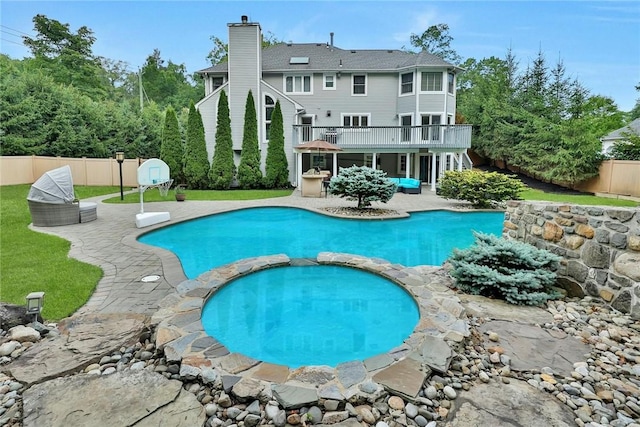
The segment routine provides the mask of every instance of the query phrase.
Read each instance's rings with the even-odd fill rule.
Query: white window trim
[[[451,95],[455,95],[456,91],[456,77],[455,73],[451,72],[448,71],[446,75],[447,79],[447,93]],[[452,89],[453,90],[449,91],[449,75],[453,75]]]
[[[277,102],[277,98],[270,93],[262,93],[262,109],[261,113],[262,119],[262,126],[263,140],[261,141],[264,145],[269,142],[268,136],[266,130],[266,126],[267,122],[271,123],[271,120],[267,121],[266,116],[266,110],[267,106],[266,101],[266,97],[270,97],[274,102],[273,107],[275,108]]]
[[[369,126],[372,126],[371,121],[371,113],[341,113],[340,122],[342,127],[344,124],[344,117],[348,116],[349,117],[357,116],[360,117],[366,116],[368,122],[367,126],[363,126],[347,128],[342,129],[343,132],[370,132]]]
[[[368,75],[365,73],[353,73],[351,76],[351,96],[367,96],[368,90]],[[363,74],[365,78],[365,82],[364,86],[365,90],[363,94],[355,94],[354,91],[354,80],[355,76],[362,76]]]
[[[399,114],[398,117],[398,121],[400,128],[401,126],[400,133],[401,131],[400,138],[400,142],[410,142],[412,137],[412,128],[415,124],[415,121],[413,113],[407,113],[403,114]],[[404,125],[401,120],[405,117],[409,117],[411,120],[411,124],[407,125]],[[409,137],[408,141],[403,139],[403,133],[407,130],[402,128],[407,127],[408,127]]]
[[[406,167],[408,155],[408,153],[400,153],[397,157],[397,170],[399,173],[406,174]],[[403,164],[402,160],[405,159],[404,164],[405,167],[403,169]]]
[[[336,90],[337,82],[336,74],[323,74],[323,90]],[[326,82],[327,84],[327,77],[333,77],[333,87],[327,87]]]
[[[441,130],[443,125],[445,125],[446,118],[446,114],[442,111],[438,112],[430,112],[426,111],[428,112],[420,112],[419,115],[420,122],[419,126],[423,126],[422,124],[422,120],[423,116],[438,116],[440,117],[440,121],[439,126],[441,126]],[[420,137],[422,141],[440,141],[440,137],[437,139],[432,139],[432,135],[430,132],[428,140],[422,139],[422,134]],[[428,125],[432,127],[432,124]]]
[[[290,95],[313,95],[314,81],[313,74],[295,73],[283,74],[283,93]],[[288,77],[302,77],[302,78],[306,77],[310,77],[310,92],[297,92],[293,91],[289,92],[286,89],[286,81]],[[294,86],[295,89],[295,83]],[[304,82],[303,85],[304,87]]]
[[[415,95],[416,78],[415,77],[416,73],[413,71],[409,71],[411,72],[403,72],[399,73],[398,80],[399,81],[398,94],[399,97]],[[412,74],[412,89],[411,91],[406,93],[402,93],[402,76],[405,74]]]
[[[422,70],[420,73],[419,85],[420,85],[419,93],[424,94],[441,94],[446,93],[447,89],[448,81],[447,81],[445,76],[446,72],[444,71],[439,72],[437,71],[433,71]],[[422,73],[440,73],[441,75],[441,83],[442,89],[439,91],[428,91],[422,90]]]

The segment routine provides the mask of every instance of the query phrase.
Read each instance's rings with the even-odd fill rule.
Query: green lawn
[[[0,186],[0,301],[22,305],[26,303],[25,297],[30,292],[45,291],[45,302],[42,315],[47,320],[56,321],[72,314],[88,300],[103,273],[100,268],[68,257],[70,243],[62,238],[28,230],[31,219],[26,198],[31,185]],[[289,196],[293,190],[258,190],[204,191],[186,190],[188,200],[245,200]],[[74,186],[77,197],[81,200],[104,194],[116,194],[116,197],[109,199],[110,203],[136,203],[140,200],[138,193],[125,195],[125,202],[120,202],[119,187],[90,187]],[[174,200],[173,190],[163,199],[156,188],[145,192],[145,202]]]
[[[293,189],[286,189],[284,190],[228,190],[224,191],[210,190],[184,190],[186,196],[186,200],[195,201],[209,201],[232,200],[250,200],[270,198],[285,197],[292,194]],[[144,202],[175,201],[175,192],[173,189],[169,191],[167,196],[161,196],[158,189],[152,188],[144,191]],[[120,201],[119,188],[115,191],[119,194],[117,196],[103,201],[106,203],[139,203],[139,193],[135,192],[124,195],[124,200]]]
[[[45,319],[55,321],[68,316],[74,312],[86,302],[102,276],[102,270],[95,266],[83,263],[68,257],[70,243],[61,238],[28,230],[31,219],[26,198],[31,185],[1,186],[0,194],[0,301],[22,305],[26,303],[25,298],[28,293],[38,291],[45,291],[45,301],[42,315]],[[74,188],[80,199],[120,191],[117,187],[78,187]]]
[[[521,198],[528,201],[545,201],[583,205],[599,205],[606,206],[629,207],[635,207],[640,205],[639,203],[630,200],[618,199],[588,195],[579,195],[555,193],[546,193],[540,190],[528,189],[519,194]]]

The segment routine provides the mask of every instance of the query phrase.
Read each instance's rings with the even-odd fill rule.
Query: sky
[[[241,1],[22,1],[0,0],[0,52],[17,60],[30,55],[20,36],[35,36],[32,18],[39,13],[68,25],[74,34],[83,25],[92,30],[96,39],[92,49],[95,55],[126,62],[131,71],[137,70],[155,49],[160,50],[162,59],[185,65],[188,73],[210,67],[206,57],[213,47],[211,36],[227,41],[227,24],[239,22],[242,15],[247,15],[250,21],[259,23],[264,33],[272,33],[277,39],[295,43],[330,42],[329,32],[335,32],[334,45],[344,49],[399,49],[410,46],[409,35],[423,33],[429,26],[444,23],[449,25],[453,48],[464,58],[504,57],[510,47],[523,70],[541,51],[551,69],[561,59],[570,79],[576,78],[594,94],[610,97],[622,111],[629,111],[640,96],[634,87],[640,83],[640,1],[445,1]]]

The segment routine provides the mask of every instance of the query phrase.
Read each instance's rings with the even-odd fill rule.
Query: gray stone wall
[[[567,290],[570,296],[578,296],[586,294],[600,297],[611,304],[616,310],[631,314],[635,319],[640,319],[640,210],[636,208],[622,208],[568,205],[543,202],[530,202],[512,201],[507,204],[504,224],[503,237],[526,242],[540,248],[548,250],[562,257],[558,272],[558,283]]]

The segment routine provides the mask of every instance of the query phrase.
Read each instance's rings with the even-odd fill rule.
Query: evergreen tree
[[[284,137],[283,118],[279,101],[278,100],[273,111],[269,135],[269,141],[266,159],[266,166],[265,187],[270,188],[284,188],[289,186],[289,175],[288,164],[284,148]]]
[[[208,173],[210,166],[207,151],[201,114],[195,107],[191,101],[189,109],[185,148],[184,153],[184,174],[186,183],[189,188],[196,189],[205,189],[209,188]]]
[[[215,149],[209,175],[212,188],[220,190],[229,189],[232,183],[235,173],[235,166],[233,156],[233,150],[230,115],[227,96],[222,90],[218,104],[217,123],[215,142]]]
[[[397,185],[392,181],[388,179],[385,172],[364,166],[353,166],[348,168],[343,168],[338,176],[332,178],[329,188],[329,193],[351,200],[358,202],[358,208],[365,208],[371,205],[371,201],[379,201],[385,203],[391,199],[397,190]]]
[[[166,111],[165,116],[165,120],[160,151],[160,159],[166,163],[170,170],[170,175],[176,182],[181,183],[183,180],[182,158],[183,160],[183,146],[176,114],[173,108],[169,106]]]
[[[258,188],[262,185],[262,181],[263,177],[260,168],[260,154],[258,142],[258,131],[255,105],[253,96],[251,91],[249,91],[246,102],[244,122],[244,129],[241,158],[238,170],[238,179],[240,187],[245,189]]]

